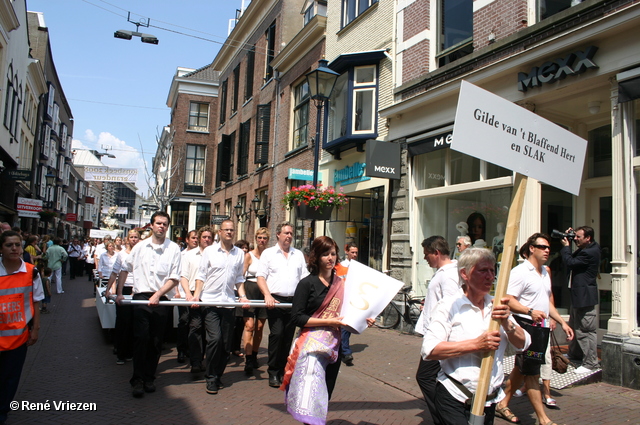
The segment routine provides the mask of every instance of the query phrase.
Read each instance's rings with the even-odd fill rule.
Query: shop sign
[[[312,181],[313,179],[313,171],[311,170],[300,169],[294,168],[289,168],[288,173],[288,179],[291,180]]]
[[[409,155],[411,157],[431,152],[450,147],[452,140],[453,131],[451,126],[449,131],[442,132],[438,134],[417,140],[409,143],[407,147]]]
[[[211,225],[218,225],[222,224],[223,221],[230,219],[230,216],[226,215],[212,215],[211,220]]]
[[[32,178],[32,171],[29,169],[15,169],[11,170],[6,170],[6,172],[9,178],[13,180],[26,181],[30,181]]]
[[[348,165],[342,169],[334,171],[334,184],[339,184],[344,185],[366,181],[370,180],[370,177],[365,176],[366,163],[355,162],[351,166]]]
[[[465,81],[462,81],[456,114],[452,149],[495,164],[536,179],[578,196],[585,159],[587,141],[557,125],[509,101]]]
[[[570,53],[565,57],[546,62],[538,67],[533,67],[529,73],[520,72],[518,75],[518,90],[522,92],[526,92],[528,88],[538,87],[545,83],[552,83],[558,80],[561,80],[569,76],[579,75],[589,69],[597,69],[598,67],[592,59],[599,47],[594,46],[589,46],[584,52],[578,51]]]
[[[137,179],[138,170],[133,168],[120,168],[100,167],[84,166],[85,177],[85,181],[119,182],[136,183]]]
[[[372,177],[378,177],[390,179],[400,179],[400,145],[397,143],[393,143],[374,140],[368,140],[366,144],[366,175]]]
[[[65,217],[66,221],[71,222],[76,222],[77,220],[77,214],[75,213],[67,213]]]
[[[18,197],[16,209],[19,217],[36,218],[40,218],[38,212],[43,211],[43,201],[35,199],[20,197]]]

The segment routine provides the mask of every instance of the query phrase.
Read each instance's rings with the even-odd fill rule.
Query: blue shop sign
[[[351,165],[339,170],[334,170],[334,184],[342,183],[340,185],[345,185],[370,180],[371,178],[365,175],[366,163],[355,162]]]

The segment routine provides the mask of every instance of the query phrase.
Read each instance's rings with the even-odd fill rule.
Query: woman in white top
[[[244,327],[243,342],[246,362],[244,371],[248,374],[252,374],[254,369],[259,367],[257,359],[258,349],[260,346],[263,334],[264,325],[267,318],[267,313],[266,308],[252,308],[248,309],[244,309]],[[244,286],[247,298],[251,300],[263,300],[264,296],[258,287],[256,274],[260,263],[260,257],[262,253],[267,247],[269,240],[269,231],[265,226],[257,230],[255,236],[256,241],[255,248],[251,251],[245,254],[244,267],[244,274],[246,279]]]
[[[99,263],[99,276],[101,280],[109,279],[113,270],[113,266],[117,258],[115,251],[115,242],[108,242],[106,245],[106,251],[100,256]]]
[[[116,365],[125,365],[125,360],[133,358],[133,306],[116,304],[115,341],[115,348],[117,356]],[[113,256],[116,257],[104,297],[109,297],[110,294],[117,294],[118,277],[126,260],[129,256],[133,248],[140,240],[140,233],[134,229],[128,233],[124,248],[118,253]],[[123,284],[123,295],[131,295],[133,292],[133,274],[129,273]]]
[[[85,258],[85,271],[87,275],[89,281],[93,281],[93,272],[95,268],[95,261],[94,256],[96,247],[95,244],[95,240],[89,240],[84,246],[83,250]]]
[[[123,240],[121,236],[117,236],[114,241],[115,245],[115,251],[119,253],[120,252],[121,252],[123,248],[122,243],[123,245]]]

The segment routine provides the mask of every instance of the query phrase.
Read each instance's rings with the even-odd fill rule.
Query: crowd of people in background
[[[256,230],[253,241],[236,240],[235,222],[225,219],[216,231],[211,225],[189,232],[182,247],[166,238],[171,219],[165,212],[155,212],[148,231],[132,230],[123,237],[83,240],[74,236],[69,242],[57,237],[31,235],[0,222],[0,303],[17,290],[25,295],[19,315],[2,317],[3,323],[16,322],[10,337],[0,332],[0,375],[0,424],[6,419],[8,405],[16,391],[28,346],[37,342],[41,314],[47,314],[52,294],[64,294],[63,277],[68,269],[69,280],[85,277],[105,285],[104,297],[116,302],[115,349],[117,366],[132,360],[131,393],[137,398],[156,391],[155,378],[167,324],[172,316],[172,307],[160,304],[171,299],[187,301],[178,308],[177,363],[189,362],[191,375],[204,377],[206,393],[216,394],[225,387],[223,376],[231,354],[244,359],[244,371],[248,377],[263,365],[257,360],[266,321],[269,325],[267,356],[268,385],[285,391],[286,408],[296,420],[306,423],[324,423],[341,362],[351,367],[354,359],[340,311],[349,264],[358,258],[358,246],[352,242],[345,244],[343,262],[336,241],[324,235],[314,239],[307,253],[293,247],[294,226],[286,221],[275,228],[276,243],[269,247],[270,233],[265,226]],[[531,342],[532,325],[560,326],[570,342],[572,356],[583,361],[576,373],[585,373],[598,367],[595,349],[594,305],[598,302],[595,281],[600,252],[591,228],[584,225],[575,231],[576,252],[570,249],[571,240],[563,239],[562,258],[572,274],[571,289],[572,302],[571,319],[567,324],[554,306],[549,269],[545,266],[550,254],[550,236],[535,232],[520,249],[523,262],[511,271],[507,296],[497,302],[489,295],[496,277],[496,257],[493,251],[476,245],[485,236],[482,215],[468,219],[469,234],[457,237],[453,252],[443,236],[431,236],[422,242],[424,258],[435,273],[429,284],[424,306],[415,330],[425,336],[416,378],[435,424],[467,424],[480,370],[477,354],[492,349],[496,354],[488,391],[484,424],[491,424],[495,415],[511,423],[521,423],[508,406],[512,397],[526,391],[540,424],[555,425],[543,408],[557,406],[550,392],[550,356],[547,344],[545,366],[524,355]],[[502,358],[509,342],[517,349],[516,364],[504,386]],[[487,331],[490,318],[500,321],[500,330]],[[125,297],[144,302],[133,305],[122,302]],[[292,308],[278,308],[283,303],[291,303]]]

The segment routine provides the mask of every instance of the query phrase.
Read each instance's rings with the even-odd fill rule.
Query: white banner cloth
[[[349,266],[344,289],[344,298],[341,312],[342,320],[350,332],[358,334],[368,327],[366,318],[375,318],[390,302],[402,287],[404,283],[352,259]]]

